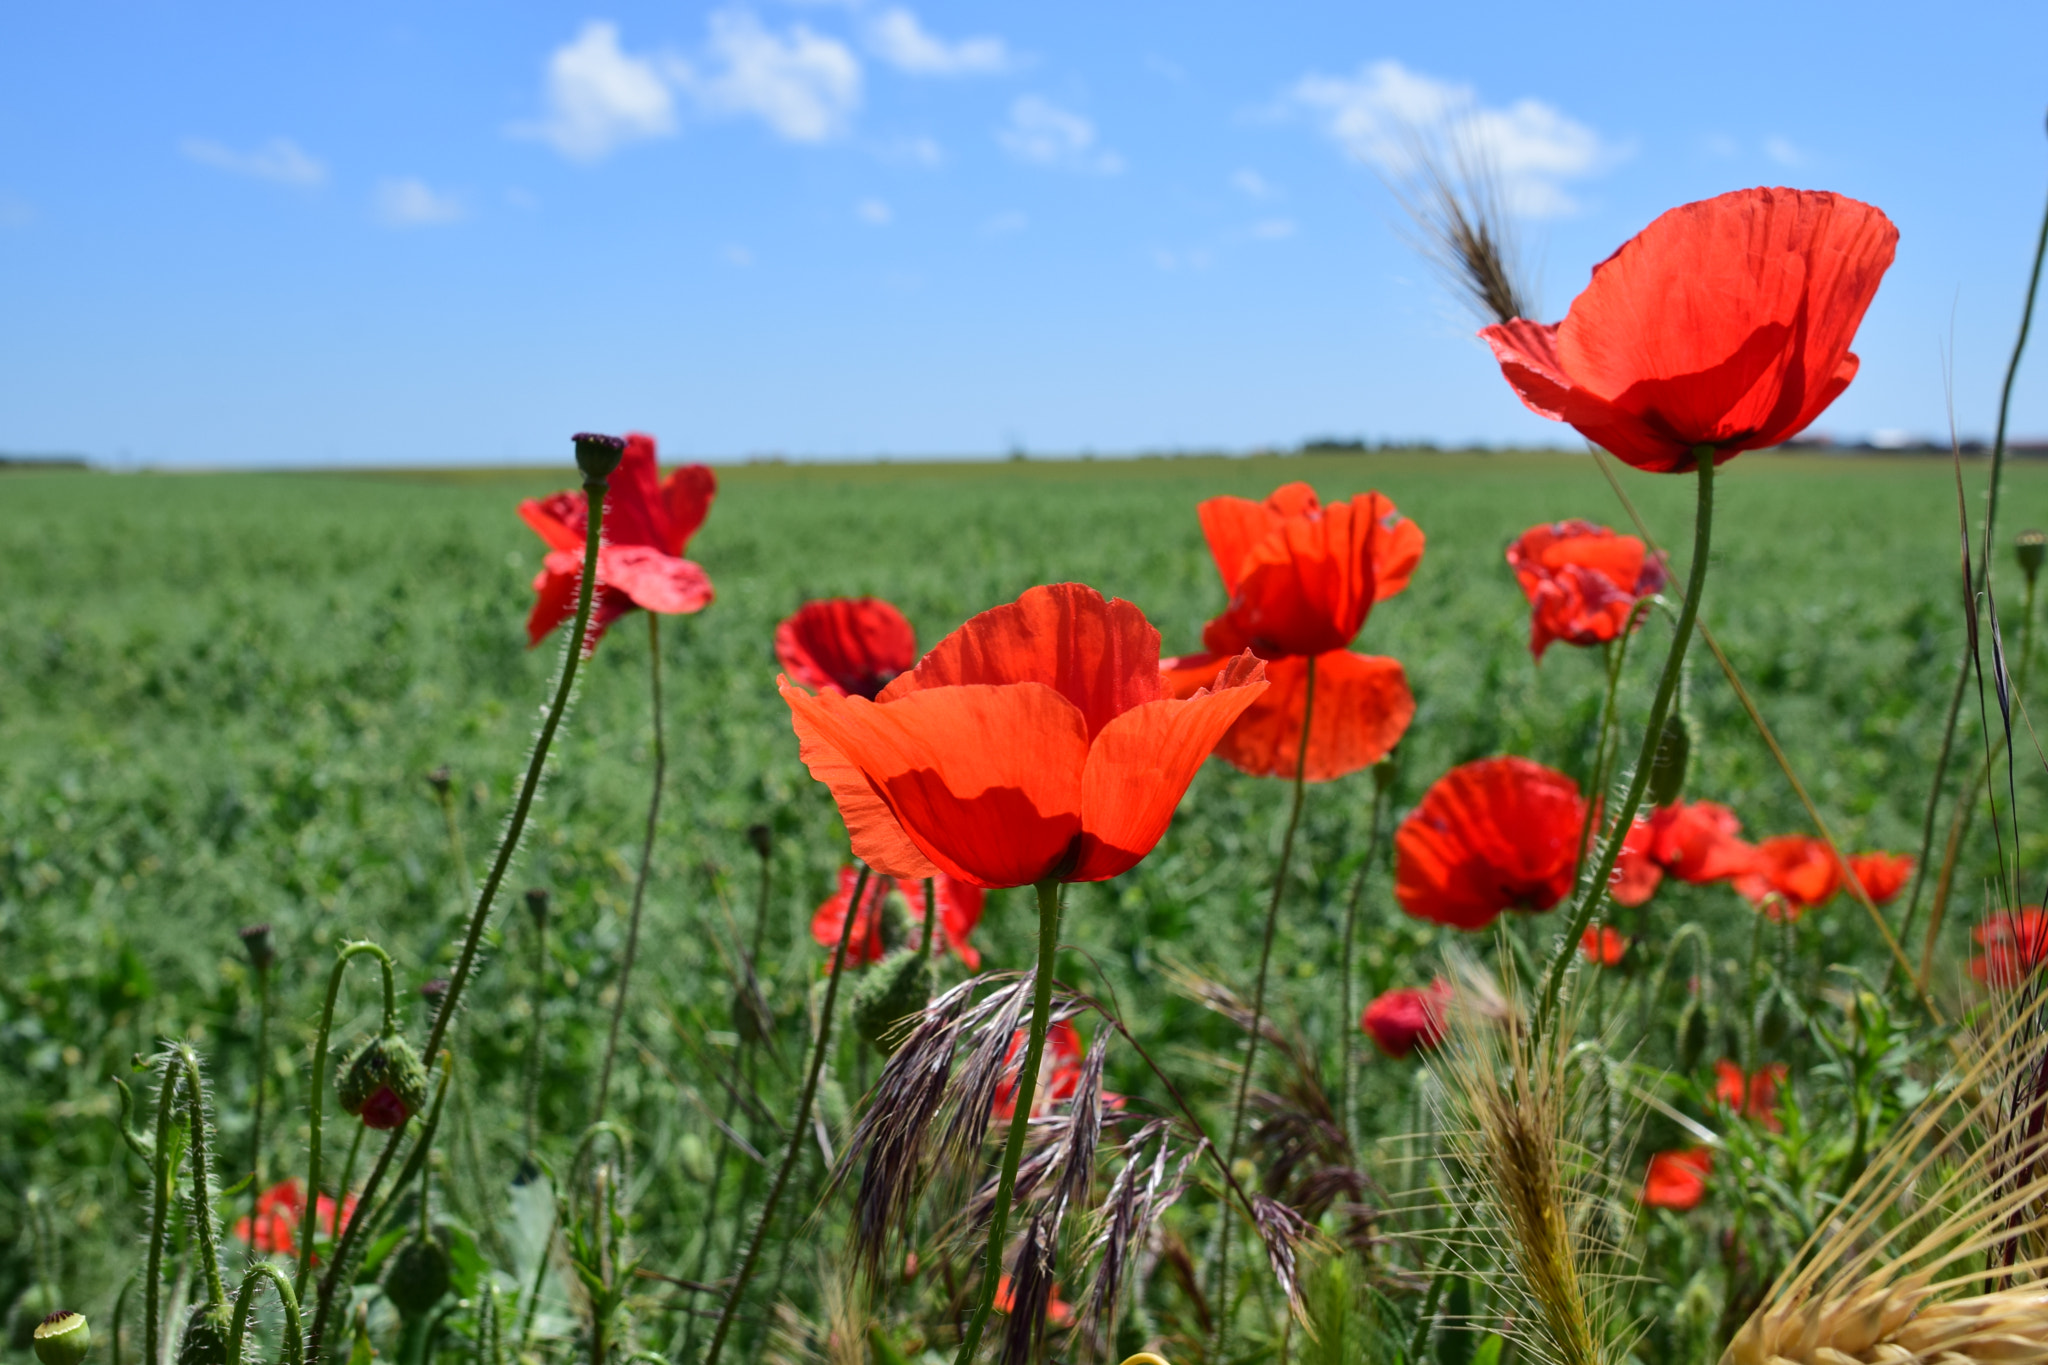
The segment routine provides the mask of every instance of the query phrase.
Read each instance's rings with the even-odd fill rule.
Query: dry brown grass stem
[[[1443,282],[1487,324],[1533,316],[1536,302],[1525,276],[1514,219],[1508,211],[1498,168],[1485,148],[1456,129],[1408,128],[1404,144],[1413,170],[1387,184],[1419,233],[1414,247],[1435,267]]]

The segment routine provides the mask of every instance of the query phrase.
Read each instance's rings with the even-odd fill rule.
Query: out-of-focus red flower
[[[831,788],[857,857],[883,874],[916,879],[940,871],[984,887],[1108,879],[1137,864],[1156,845],[1196,770],[1231,724],[1264,690],[1263,665],[1247,652],[1220,673],[1213,688],[1184,700],[1165,696],[1158,664],[1158,633],[1131,603],[1108,600],[1082,584],[1030,588],[1015,602],[980,614],[949,636],[874,699],[808,694],[784,678],[779,681],[811,775]]]
[[[1382,495],[1371,492],[1325,507],[1305,482],[1283,486],[1262,502],[1227,496],[1204,501],[1198,512],[1230,604],[1204,631],[1205,652],[1162,661],[1166,690],[1184,698],[1211,684],[1232,657],[1248,647],[1267,662],[1267,688],[1216,747],[1217,756],[1251,774],[1292,778],[1301,761],[1302,723],[1308,700],[1308,659],[1315,659],[1315,699],[1303,775],[1307,781],[1329,781],[1376,763],[1397,744],[1414,715],[1415,703],[1400,662],[1347,650],[1374,604],[1404,590],[1423,552],[1424,534]]]
[[[1970,971],[1977,981],[1998,990],[2011,990],[2026,982],[2048,957],[2048,913],[2038,906],[2025,906],[2017,914],[2003,910],[1995,912],[1973,930],[1973,936],[1985,951],[1970,962]]]
[[[1454,991],[1448,982],[1438,976],[1427,989],[1409,987],[1390,989],[1373,1000],[1362,1013],[1359,1025],[1385,1056],[1397,1059],[1405,1058],[1418,1046],[1428,1050],[1440,1045],[1445,1037],[1448,1012]]]
[[[287,1178],[258,1194],[253,1217],[246,1215],[238,1219],[234,1226],[234,1235],[260,1253],[290,1255],[296,1254],[296,1238],[304,1210],[303,1188],[295,1178]],[[336,1234],[336,1201],[330,1196],[321,1192],[315,1202],[315,1225],[317,1234],[332,1239]],[[351,1193],[341,1205],[342,1228],[354,1215],[358,1199]]]
[[[1851,855],[1848,859],[1850,871],[1863,888],[1874,906],[1883,906],[1896,897],[1913,874],[1917,861],[1910,855],[1875,851]]]
[[[1058,1285],[1056,1281],[1051,1288],[1046,1307],[1046,1321],[1056,1327],[1066,1327],[1073,1320],[1073,1308],[1061,1298]],[[1007,1314],[1013,1311],[1015,1300],[1011,1277],[1007,1272],[1001,1275],[993,1305],[997,1311]]]
[[[1756,859],[1756,848],[1740,838],[1741,821],[1725,806],[1711,801],[1677,802],[1659,809],[1650,817],[1649,858],[1668,873],[1691,884],[1704,884],[1728,879],[1750,871]]]
[[[715,475],[704,465],[682,466],[658,481],[655,438],[637,433],[629,435],[621,462],[608,481],[598,568],[599,584],[594,597],[588,635],[592,647],[612,622],[636,607],[666,614],[692,614],[710,604],[714,589],[701,567],[681,556],[708,513],[716,491]],[[588,515],[586,496],[575,490],[521,502],[518,513],[550,548],[541,572],[534,581],[536,600],[527,622],[531,646],[574,615],[584,555]]]
[[[1630,464],[1653,473],[1691,470],[1694,446],[1712,445],[1719,460],[1780,443],[1804,429],[1847,388],[1859,365],[1848,347],[1893,255],[1898,232],[1881,211],[1837,194],[1783,189],[1745,189],[1667,211],[1599,266],[1560,324],[1546,326],[1522,319],[1481,329],[1512,387],[1532,412],[1573,425],[1585,438]]]
[[[870,597],[812,600],[778,625],[774,645],[779,663],[793,681],[815,690],[874,699],[890,681],[916,664],[915,634],[909,622],[893,604]]]
[[[1533,526],[1507,548],[1506,558],[1532,608],[1530,650],[1538,660],[1554,640],[1586,647],[1609,642],[1622,635],[1638,602],[1662,590],[1669,578],[1662,557],[1648,553],[1642,541],[1580,518]]]
[[[1796,921],[1804,912],[1825,905],[1841,886],[1841,867],[1825,842],[1802,834],[1768,838],[1756,847],[1752,870],[1734,878],[1735,890],[1773,920],[1787,917]]]
[[[1644,1204],[1682,1211],[1693,1209],[1703,1199],[1712,1163],[1711,1149],[1702,1148],[1658,1152],[1651,1157],[1647,1168],[1643,1196]]]
[[[1618,966],[1626,953],[1631,940],[1609,925],[1588,926],[1581,938],[1580,950],[1586,961],[1608,968]]]
[[[883,934],[883,901],[892,889],[902,896],[908,909],[907,920],[915,933],[921,933],[925,918],[922,881],[872,876],[846,947],[847,963],[857,966],[879,961],[887,952]],[[935,951],[953,951],[970,970],[979,970],[980,954],[968,939],[981,918],[985,894],[981,888],[940,873],[935,888],[939,922],[933,938]],[[841,868],[835,893],[816,908],[810,926],[813,939],[827,949],[836,949],[858,881],[858,870],[850,866]]]
[[[1779,1086],[1787,1077],[1787,1069],[1784,1063],[1769,1063],[1746,1077],[1736,1061],[1724,1058],[1715,1063],[1716,1082],[1715,1096],[1718,1103],[1746,1118],[1757,1120],[1771,1132],[1781,1132],[1783,1125],[1777,1115]]]
[[[1083,1054],[1078,1034],[1071,1021],[1059,1020],[1048,1027],[1032,1109],[1034,1115],[1045,1113],[1058,1103],[1071,1099],[1078,1088],[1082,1072]],[[1002,1075],[997,1084],[991,1114],[998,1121],[1014,1116],[1015,1095],[1028,1042],[1028,1029],[1021,1028],[1015,1031],[1005,1055]]]
[[[1521,757],[1496,757],[1460,765],[1437,780],[1396,832],[1396,898],[1409,915],[1467,930],[1483,929],[1504,910],[1545,911],[1570,894],[1585,808],[1575,783],[1562,773]]]
[[[1651,857],[1652,829],[1649,821],[1639,818],[1632,823],[1617,858],[1610,880],[1610,897],[1618,906],[1637,907],[1648,901],[1661,883],[1664,871]]]

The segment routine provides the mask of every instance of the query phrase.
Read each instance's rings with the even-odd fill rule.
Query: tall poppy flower
[[[1784,1063],[1771,1063],[1746,1076],[1736,1061],[1724,1058],[1715,1063],[1716,1080],[1715,1097],[1718,1103],[1743,1117],[1756,1120],[1771,1132],[1782,1132],[1783,1125],[1777,1114],[1778,1103],[1777,1092],[1788,1073]]]
[[[1913,856],[1875,851],[1852,855],[1848,858],[1849,870],[1868,896],[1873,905],[1884,906],[1898,895],[1915,869],[1916,861]]]
[[[810,693],[779,679],[810,772],[833,791],[858,857],[886,875],[916,878],[939,872],[985,887],[1108,879],[1140,862],[1160,838],[1189,781],[1222,734],[1264,690],[1261,663],[1247,652],[1219,672],[1214,686],[1183,700],[1165,697],[1158,667],[1158,634],[1135,606],[1074,583],[1032,588],[1016,601],[971,619],[873,699]]]
[[[1711,1149],[1701,1148],[1658,1152],[1651,1157],[1646,1172],[1643,1201],[1646,1205],[1684,1211],[1695,1208],[1704,1196],[1712,1164]]]
[[[1636,604],[1662,590],[1669,578],[1662,556],[1649,554],[1641,540],[1579,518],[1533,526],[1508,547],[1505,557],[1531,606],[1531,654],[1539,660],[1552,642],[1561,641],[1578,647],[1609,643],[1641,620]]]
[[[846,961],[859,966],[881,960],[887,950],[883,933],[884,901],[893,888],[909,908],[908,923],[920,934],[924,923],[924,890],[920,881],[871,877],[846,946]],[[942,874],[935,879],[934,895],[939,919],[934,932],[934,950],[954,952],[969,970],[979,970],[980,952],[967,940],[983,915],[984,893],[981,888]],[[842,867],[834,894],[816,908],[810,926],[812,938],[826,948],[836,948],[860,878],[855,867]]]
[[[1973,936],[1985,951],[1970,962],[1971,975],[1978,981],[1997,990],[2011,990],[2026,982],[2048,958],[2048,913],[2038,906],[2026,906],[2016,913],[2001,910],[1994,913],[1973,930]]]
[[[1648,857],[1669,874],[1691,884],[1705,884],[1729,879],[1751,871],[1756,859],[1756,848],[1740,838],[1741,820],[1726,806],[1705,800],[1688,803],[1681,801],[1658,809],[1649,819]]]
[[[1833,193],[1761,187],[1727,194],[1667,211],[1600,265],[1561,323],[1546,326],[1522,318],[1481,329],[1510,384],[1532,412],[1573,426],[1592,443],[1650,473],[1691,470],[1699,445],[1715,447],[1717,463],[1744,451],[1777,445],[1804,429],[1848,387],[1860,363],[1848,347],[1893,257],[1898,233],[1882,211]]]
[[[1816,838],[1797,834],[1768,838],[1756,847],[1753,869],[1734,878],[1735,890],[1773,920],[1788,916],[1794,920],[1831,900],[1841,886],[1841,867],[1826,843]]]
[[[778,625],[773,646],[780,665],[795,682],[815,690],[874,699],[885,686],[916,663],[915,634],[909,622],[894,605],[872,597],[836,598],[810,601]]]
[[[1414,917],[1469,930],[1485,928],[1504,910],[1545,911],[1560,903],[1572,890],[1579,837],[1587,813],[1575,783],[1567,775],[1521,757],[1496,757],[1460,765],[1437,780],[1396,832],[1396,898],[1404,911]]]
[[[599,585],[593,601],[588,637],[593,646],[610,624],[635,607],[665,614],[688,614],[701,610],[712,601],[713,587],[700,565],[681,557],[709,511],[716,489],[715,475],[704,465],[687,465],[658,480],[655,438],[639,433],[629,435],[620,464],[608,480],[598,569]],[[588,516],[586,496],[578,492],[565,491],[521,502],[518,513],[549,547],[542,571],[532,583],[537,597],[528,620],[529,643],[536,644],[574,613],[584,553]]]
[[[1428,1050],[1441,1045],[1446,1035],[1446,1023],[1453,994],[1450,984],[1438,976],[1427,989],[1409,987],[1390,989],[1374,999],[1361,1014],[1360,1026],[1384,1055],[1396,1059],[1405,1058],[1418,1047]]]
[[[1424,550],[1424,534],[1380,493],[1371,492],[1325,506],[1306,483],[1290,483],[1260,502],[1234,497],[1211,498],[1197,510],[1228,599],[1227,609],[1204,628],[1204,652],[1163,661],[1169,693],[1185,698],[1210,685],[1231,658],[1248,648],[1267,661],[1268,690],[1226,734],[1215,750],[1218,756],[1252,775],[1293,777],[1300,762],[1309,662],[1315,660],[1315,697],[1303,777],[1310,782],[1334,779],[1377,762],[1400,740],[1416,709],[1402,666],[1395,659],[1355,654],[1348,649],[1374,605],[1405,589]]]

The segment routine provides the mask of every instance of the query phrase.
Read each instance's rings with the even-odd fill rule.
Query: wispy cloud
[[[862,221],[873,226],[887,226],[893,219],[893,213],[889,205],[881,199],[869,197],[860,201],[855,208],[856,216]]]
[[[1765,139],[1763,146],[1765,154],[1773,161],[1783,166],[1794,167],[1804,164],[1806,157],[1792,142],[1780,135],[1771,135]]]
[[[995,36],[976,36],[948,42],[925,29],[910,9],[895,5],[874,16],[866,26],[867,45],[874,55],[899,70],[913,75],[960,76],[998,73],[1010,68],[1016,60],[1003,39]]]
[[[1098,135],[1092,122],[1080,114],[1064,109],[1037,95],[1025,95],[1013,102],[1007,123],[996,133],[999,143],[1014,156],[1025,162],[1054,168],[1108,175],[1122,171],[1124,162],[1118,154],[1098,144]]]
[[[375,206],[378,218],[387,225],[401,227],[446,225],[465,217],[466,209],[459,197],[437,191],[415,176],[385,179],[376,187]]]
[[[309,188],[321,185],[327,178],[326,166],[289,139],[277,136],[249,151],[237,151],[218,142],[196,137],[187,137],[179,143],[179,151],[190,160],[213,168],[289,186]]]
[[[847,130],[862,98],[862,65],[844,43],[797,23],[780,32],[769,30],[749,10],[728,8],[711,15],[707,60],[669,59],[668,76],[708,114],[758,116],[778,135],[789,141],[815,143],[837,138]]]
[[[546,114],[540,122],[513,126],[513,134],[545,141],[574,161],[596,161],[627,142],[671,135],[676,127],[673,96],[652,58],[631,55],[621,48],[617,24],[595,20],[588,22],[573,40],[552,52],[547,61],[545,90]]]
[[[985,235],[995,237],[1014,235],[1025,231],[1028,226],[1028,218],[1023,212],[1015,210],[1006,210],[995,214],[984,220],[981,225],[981,232]]]
[[[1252,237],[1263,240],[1282,240],[1293,237],[1297,231],[1297,226],[1293,219],[1286,218],[1268,218],[1254,223],[1250,230]]]
[[[931,168],[942,165],[946,159],[944,149],[936,139],[928,135],[917,135],[889,140],[874,147],[874,154],[880,159],[889,163]]]
[[[1231,178],[1231,184],[1235,189],[1253,199],[1262,200],[1273,197],[1278,193],[1277,189],[1258,172],[1249,168],[1243,168],[1234,173]]]
[[[1480,156],[1497,177],[1513,211],[1532,216],[1557,216],[1577,210],[1563,183],[1600,173],[1626,153],[1590,128],[1543,101],[1526,97],[1502,108],[1481,104],[1474,88],[1410,70],[1395,60],[1367,64],[1350,76],[1306,75],[1286,91],[1285,104],[1311,114],[1349,157],[1397,176],[1416,170],[1416,138],[1439,138],[1456,151]]]

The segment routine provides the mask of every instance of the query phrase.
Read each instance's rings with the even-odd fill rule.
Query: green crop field
[[[414,987],[447,973],[463,921],[463,878],[425,774],[446,764],[470,877],[480,873],[521,773],[559,651],[526,648],[524,622],[543,547],[515,516],[516,500],[574,483],[567,464],[551,472],[135,475],[0,473],[0,1303],[32,1279],[23,1200],[31,1188],[58,1210],[60,1275],[97,1326],[136,1259],[145,1168],[122,1150],[116,1086],[163,1038],[190,1038],[210,1064],[224,1185],[244,1177],[256,1071],[270,1075],[266,1181],[303,1167],[304,1073],[328,966],[344,939],[372,935],[392,951],[414,1030],[426,1017]],[[764,978],[782,1027],[778,1096],[800,1060],[807,993],[824,960],[807,927],[847,852],[832,801],[799,764],[770,644],[776,623],[809,597],[873,593],[900,605],[927,647],[972,614],[1044,581],[1079,580],[1140,604],[1172,653],[1192,651],[1224,598],[1194,515],[1200,499],[1308,480],[1327,499],[1377,487],[1424,529],[1428,547],[1410,590],[1375,609],[1354,648],[1402,660],[1420,706],[1398,756],[1394,818],[1451,764],[1496,753],[1524,754],[1586,780],[1600,700],[1600,655],[1560,645],[1532,665],[1526,607],[1502,548],[1532,522],[1578,516],[1629,529],[1589,456],[1395,453],[1282,458],[730,468],[691,552],[717,586],[709,610],[662,622],[669,768],[616,1114],[634,1133],[633,1237],[653,1270],[687,1278],[709,1228],[730,1239],[740,1188],[705,1206],[732,1016],[734,965],[750,934],[760,873],[748,826],[773,829]],[[1844,846],[1913,852],[1963,632],[1954,475],[1948,461],[1747,455],[1726,466],[1704,613]],[[494,1201],[517,1167],[523,1051],[536,988],[517,891],[539,885],[554,895],[541,1120],[562,1162],[588,1115],[649,792],[648,617],[634,612],[614,626],[582,679],[468,1010],[449,1199],[485,1243],[508,1236]],[[1241,1036],[1167,979],[1182,966],[1248,993],[1289,792],[1210,762],[1154,855],[1119,880],[1071,888],[1060,978],[1113,1000],[1211,1120],[1225,1117],[1230,1083],[1218,1060]],[[1355,1023],[1337,1009],[1337,941],[1351,869],[1367,845],[1372,775],[1311,787],[1275,953],[1275,1017],[1327,1061]],[[1687,687],[1696,751],[1688,792],[1733,806],[1751,837],[1809,830],[1801,807],[1707,653],[1694,650]],[[1367,886],[1356,1001],[1439,972],[1446,932],[1404,917],[1392,903],[1384,842]],[[1757,917],[1727,887],[1666,884],[1639,928],[1649,964],[1681,923],[1703,925],[1717,960],[1748,961]],[[1884,951],[1862,910],[1841,898],[1794,926],[1808,999],[1821,1000],[1836,963],[1883,975]],[[2010,534],[2048,518],[2048,471],[2011,471],[1995,551],[2007,651],[2020,654],[2022,589]],[[1961,862],[1959,901],[1933,972],[1937,996],[1955,999],[1996,851],[1981,819]],[[1028,968],[1035,926],[1028,890],[993,892],[977,941],[994,968]],[[1623,472],[1627,488],[1683,568],[1693,481]],[[275,928],[277,1012],[269,1056],[257,1056],[255,1003],[236,928],[263,920]],[[1370,1132],[1407,1132],[1413,1066],[1372,1058],[1361,1066]],[[849,1033],[833,1055],[825,1107],[837,1141],[879,1063]],[[803,1312],[821,1312],[822,1256],[841,1234],[841,1192],[783,1289]],[[1670,628],[1660,617],[1630,659],[1623,716],[1641,717]],[[1115,1052],[1109,1089],[1160,1104],[1160,1084],[1133,1056]],[[338,1039],[373,1026],[375,993],[360,981],[346,993]],[[1798,1103],[1830,1104],[1827,1076],[1794,1068]],[[2045,791],[2030,749],[2019,780],[2023,811]],[[1966,466],[1972,522],[1982,513],[1983,462]],[[1961,751],[1983,761],[1972,689]],[[797,1217],[819,1207],[820,1163],[812,1161]],[[1540,952],[1552,925],[1534,918],[1515,927]],[[2022,818],[2024,854],[2038,866],[2044,835]],[[1639,1148],[1664,1147],[1653,1115]]]

